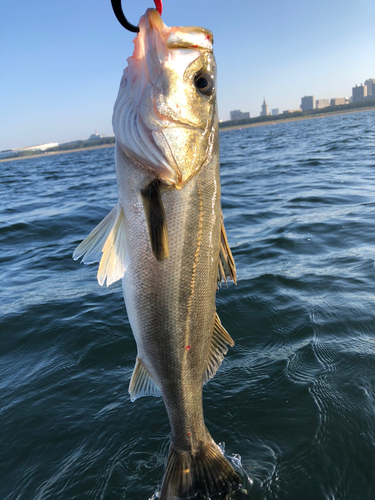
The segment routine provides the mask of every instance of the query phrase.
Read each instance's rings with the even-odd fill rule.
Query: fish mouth
[[[159,13],[156,9],[151,8],[146,11],[144,16],[146,24],[146,29],[149,34],[154,30],[156,30],[165,37],[167,30],[169,31],[168,36],[166,39],[166,45],[168,49],[184,49],[207,50],[212,51],[213,39],[213,34],[210,30],[200,27],[195,26],[185,27],[174,27],[168,28],[163,22]]]

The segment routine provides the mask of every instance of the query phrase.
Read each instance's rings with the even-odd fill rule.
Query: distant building
[[[275,108],[271,110],[272,115],[277,115],[281,114],[279,112],[279,108]]]
[[[262,111],[260,112],[260,116],[268,116],[270,114],[268,109],[268,105],[265,100],[265,97],[262,105]]]
[[[332,98],[330,101],[330,106],[334,106],[347,104],[349,103],[349,99],[345,97],[341,97],[339,98]]]
[[[301,105],[300,107],[302,111],[312,110],[316,108],[315,96],[305,96],[301,98]]]
[[[287,110],[284,110],[283,113],[284,114],[301,112],[301,109],[291,109]]]
[[[318,99],[320,100],[316,100],[316,108],[314,109],[320,109],[325,108],[330,106],[330,100],[328,99]]]
[[[46,143],[44,144],[28,147],[14,149],[13,152],[26,151],[46,151],[46,150],[51,148],[56,147],[60,144],[57,143]]]
[[[44,152],[49,149],[52,148],[56,147],[60,144],[56,143],[46,143],[44,144],[43,144],[27,147],[4,150],[0,152],[0,157],[6,156],[10,156],[21,152],[33,151],[37,151]]]
[[[375,78],[372,78],[365,81],[365,84],[367,88],[367,96],[372,96],[373,99],[375,99]]]
[[[248,112],[243,112],[240,110],[232,110],[234,111],[230,111],[230,120],[238,120],[249,119],[250,117],[250,113]]]
[[[98,135],[97,130],[95,130],[95,133],[90,135],[89,139],[87,140],[97,140],[105,137],[105,135],[103,134],[99,134]]]
[[[367,95],[367,86],[362,84],[360,85],[356,85],[356,86],[352,88],[352,97],[353,97],[352,101],[353,103],[363,101],[366,99]]]
[[[10,149],[6,149],[8,150],[4,150],[0,151],[0,159],[4,157],[5,156],[9,157],[10,156],[15,153],[16,150]]]

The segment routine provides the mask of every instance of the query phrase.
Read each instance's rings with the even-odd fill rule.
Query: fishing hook
[[[124,14],[122,8],[121,4],[121,0],[111,0],[112,7],[117,19],[123,27],[129,31],[136,33],[140,31],[138,26],[134,26],[133,24],[129,23]],[[154,0],[155,6],[161,16],[162,10],[162,0]]]

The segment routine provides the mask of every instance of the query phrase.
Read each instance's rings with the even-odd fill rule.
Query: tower
[[[268,116],[269,114],[268,108],[268,104],[267,104],[264,96],[263,106],[262,104],[262,110],[260,114],[260,116]]]

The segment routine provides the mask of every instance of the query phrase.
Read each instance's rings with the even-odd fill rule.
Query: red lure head
[[[163,6],[162,4],[162,0],[154,0],[155,5],[157,12],[158,10],[159,15],[162,15]]]

